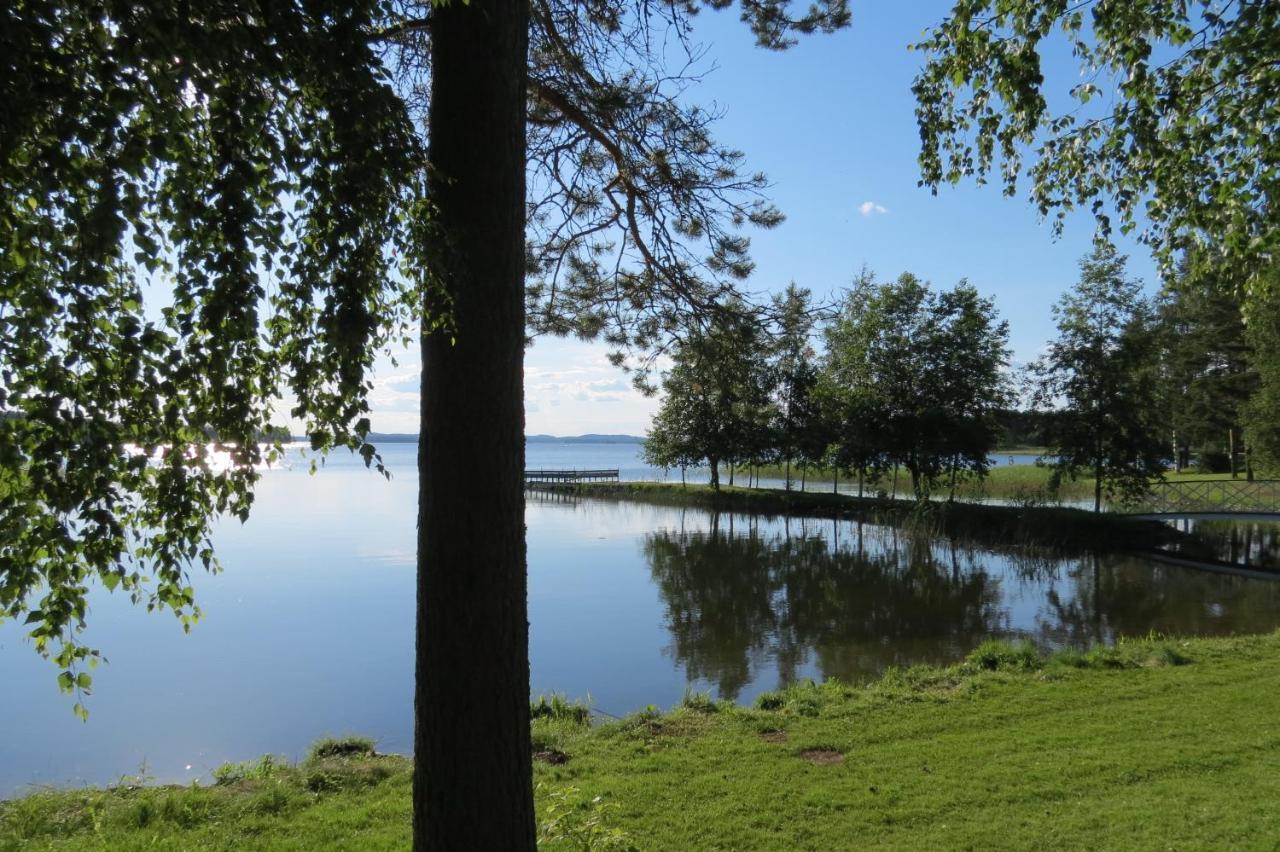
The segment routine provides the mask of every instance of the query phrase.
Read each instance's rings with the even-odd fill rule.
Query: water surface
[[[756,517],[624,503],[530,499],[528,507],[532,689],[590,698],[601,710],[620,715],[652,704],[674,705],[688,686],[745,702],[796,677],[866,679],[890,665],[951,662],[988,637],[1027,637],[1046,647],[1081,646],[1149,632],[1219,634],[1273,630],[1280,622],[1280,584],[1197,572],[1134,558],[1036,559],[906,537],[892,528],[845,522]],[[186,636],[171,616],[144,613],[121,596],[94,591],[86,638],[111,661],[96,671],[88,724],[79,723],[56,686],[54,667],[36,657],[17,623],[0,626],[0,797],[33,783],[103,784],[144,769],[157,780],[179,782],[205,777],[217,764],[269,752],[295,758],[318,736],[355,732],[376,736],[383,750],[408,752],[411,744],[416,445],[387,445],[390,483],[339,456],[311,477],[302,464],[264,474],[250,523],[225,522],[216,533],[225,573],[192,578],[206,617]],[[560,449],[544,466],[623,467],[636,445],[607,445],[613,449]],[[536,466],[540,447],[530,445],[530,464]]]

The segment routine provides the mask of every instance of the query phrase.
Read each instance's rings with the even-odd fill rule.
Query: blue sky
[[[997,185],[944,187],[937,196],[918,186],[918,140],[910,85],[923,58],[906,47],[947,14],[948,3],[931,0],[891,3],[853,0],[853,27],[834,36],[809,36],[787,52],[760,51],[734,12],[704,12],[697,20],[696,35],[717,67],[690,95],[703,104],[714,102],[726,112],[716,131],[720,141],[746,152],[748,169],[766,171],[773,184],[770,195],[788,218],[777,230],[751,234],[757,269],[747,288],[760,294],[778,290],[793,280],[820,295],[836,294],[865,264],[884,278],[909,270],[941,288],[966,278],[983,294],[993,297],[1002,316],[1009,320],[1015,364],[1034,358],[1053,335],[1050,307],[1077,276],[1077,260],[1090,249],[1094,221],[1085,213],[1069,218],[1063,238],[1056,240],[1025,197],[1005,198]],[[595,432],[642,434],[660,400],[640,397],[621,370],[609,365],[603,345],[540,338],[526,355],[526,431],[561,435]],[[382,364],[374,397],[374,428],[383,431],[416,431],[417,354],[406,353],[397,369]],[[1130,240],[1118,243],[1130,256],[1130,272],[1154,288],[1158,278],[1148,252]],[[1061,92],[1078,78],[1076,69],[1065,55],[1046,71]]]

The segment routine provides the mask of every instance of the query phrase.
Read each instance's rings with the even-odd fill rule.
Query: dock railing
[[[550,470],[544,469],[524,471],[524,479],[525,487],[560,487],[575,486],[579,483],[601,481],[619,481],[619,469],[563,470]]]

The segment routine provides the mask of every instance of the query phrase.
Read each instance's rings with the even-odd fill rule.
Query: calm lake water
[[[864,679],[891,665],[951,662],[988,637],[1027,637],[1046,647],[1081,646],[1149,632],[1212,634],[1266,631],[1280,626],[1280,583],[1208,574],[1134,558],[1034,559],[908,538],[890,528],[844,522],[754,517],[602,501],[567,502],[533,497],[527,505],[533,691],[561,691],[618,716],[651,703],[669,707],[690,687],[745,702],[796,677]],[[408,752],[411,734],[416,445],[387,445],[384,454],[395,476],[388,483],[347,458],[335,457],[314,477],[303,466],[265,472],[249,524],[224,523],[216,535],[225,573],[193,577],[205,618],[186,636],[172,617],[145,613],[120,596],[94,593],[87,637],[111,661],[96,671],[88,724],[79,723],[55,685],[55,668],[34,655],[19,624],[0,624],[0,797],[34,784],[102,784],[142,770],[166,783],[204,778],[216,765],[269,752],[297,758],[322,734],[364,733],[378,738],[382,750]],[[641,479],[636,445],[531,444],[529,467],[614,467]]]

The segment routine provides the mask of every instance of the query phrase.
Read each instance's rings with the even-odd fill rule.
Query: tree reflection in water
[[[714,683],[721,697],[733,699],[760,674],[775,666],[780,684],[790,681],[811,664],[821,676],[856,681],[878,674],[888,666],[953,662],[986,638],[1024,636],[1047,648],[1066,646],[1084,647],[1125,635],[1253,632],[1275,628],[1280,585],[1200,573],[1125,556],[1064,559],[991,552],[911,535],[894,528],[852,522],[774,521],[744,516],[711,516],[708,528],[689,532],[664,530],[645,535],[642,548],[663,603],[671,642],[666,651],[685,671],[687,680]]]

